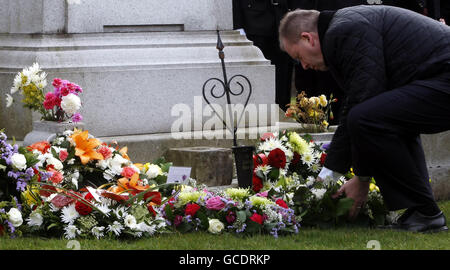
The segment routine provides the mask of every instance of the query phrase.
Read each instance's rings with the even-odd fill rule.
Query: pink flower
[[[72,121],[76,123],[82,121],[83,118],[81,114],[79,113],[75,113],[72,117]]]
[[[121,174],[123,177],[130,178],[136,173],[134,169],[130,167],[124,167],[122,170]]]
[[[68,152],[65,150],[61,150],[59,154],[59,158],[61,162],[63,162],[67,159],[68,155]]]
[[[267,198],[268,194],[268,191],[266,191],[256,194],[256,196],[263,197]]]
[[[223,202],[221,197],[219,196],[214,196],[216,197],[209,198],[206,202],[206,208],[212,210],[216,210],[218,211],[224,208],[225,207],[225,203]]]
[[[44,99],[43,105],[46,110],[51,110],[56,104],[56,100],[57,98],[55,94],[51,92],[48,92],[45,96],[45,101]]]
[[[60,91],[60,92],[62,96],[66,96],[71,93],[71,92],[68,87],[64,86],[63,86]]]
[[[104,146],[103,146],[98,149],[97,150],[98,153],[102,154],[103,158],[106,159],[110,158],[112,155],[112,151],[108,148],[110,147]]]
[[[177,215],[174,220],[174,225],[177,227],[181,224],[183,217],[179,215]]]
[[[229,211],[226,217],[226,219],[229,224],[233,224],[236,219],[236,216],[234,212],[233,211]]]
[[[51,182],[55,184],[58,184],[62,182],[63,178],[63,176],[61,172],[57,171],[53,171],[53,173],[50,179]]]
[[[54,87],[59,88],[61,86],[62,82],[63,81],[59,78],[55,78],[52,83],[52,84]]]

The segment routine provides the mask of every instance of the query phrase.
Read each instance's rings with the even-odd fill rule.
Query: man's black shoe
[[[392,229],[406,231],[417,232],[430,233],[435,232],[448,231],[448,227],[446,225],[446,219],[443,213],[441,212],[436,215],[432,216],[427,216],[422,214],[417,211],[410,214],[403,219],[399,219],[397,224],[392,225],[383,227],[383,228],[388,229]]]

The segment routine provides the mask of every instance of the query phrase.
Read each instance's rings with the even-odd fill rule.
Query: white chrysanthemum
[[[321,169],[320,163],[319,165],[317,162],[315,163],[310,166],[310,170],[315,173],[318,173]]]
[[[41,214],[35,211],[30,214],[29,218],[26,219],[27,221],[28,226],[32,227],[35,226],[39,227],[41,226],[43,222],[43,218]]]
[[[93,227],[91,230],[92,235],[93,235],[98,239],[99,239],[104,236],[104,232],[105,228],[104,226],[99,226],[101,227]]]
[[[63,208],[62,207],[61,215],[62,213],[61,218],[64,223],[71,224],[79,217],[79,213],[77,212],[75,208],[75,204],[72,204]]]
[[[115,154],[113,158],[108,160],[108,166],[112,172],[116,175],[120,175],[122,171],[122,166],[125,166],[130,165],[130,161],[124,158],[119,154]]]
[[[112,210],[108,207],[108,205],[104,203],[100,204],[97,204],[95,205],[99,211],[106,215],[107,216],[109,216],[109,212]]]
[[[275,138],[270,137],[270,138],[267,139],[262,143],[258,146],[258,149],[261,153],[261,151],[265,152],[269,152],[277,148],[281,148],[280,149],[284,148],[284,146],[281,141]]]
[[[69,225],[64,228],[65,233],[64,234],[64,235],[66,239],[73,239],[75,238],[78,233],[78,235],[82,232],[74,225]]]
[[[154,225],[150,226],[145,223],[146,222],[142,222],[138,224],[137,223],[136,229],[140,231],[150,233],[148,234],[153,235],[156,231],[156,227]]]
[[[124,228],[118,221],[114,221],[113,224],[112,224],[108,226],[108,230],[109,232],[113,232],[116,236],[119,236],[121,232]]]
[[[328,190],[324,189],[311,189],[311,191],[314,195],[317,200],[321,200],[326,192]]]
[[[16,75],[14,79],[13,86],[10,91],[11,94],[15,94],[19,89],[22,82],[22,77],[20,73]]]
[[[267,175],[271,170],[273,168],[269,165],[260,165],[256,167],[256,172],[261,171],[266,177]]]
[[[6,94],[6,106],[7,108],[11,106],[12,105],[14,100],[13,98],[10,94]]]
[[[301,157],[302,162],[308,166],[309,167],[316,162],[316,158],[314,154],[310,152],[306,152],[308,153],[304,153]]]
[[[61,106],[62,109],[67,113],[71,115],[75,114],[81,107],[81,101],[79,97],[76,95],[71,93],[67,95],[62,97]]]
[[[123,207],[119,207],[113,210],[113,211],[116,216],[116,217],[120,219],[124,217],[126,213],[126,209]]]
[[[308,176],[306,180],[306,186],[308,187],[312,186],[315,182],[317,180],[312,176]]]

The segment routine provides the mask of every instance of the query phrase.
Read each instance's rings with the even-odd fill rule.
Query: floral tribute
[[[265,134],[257,146],[254,161],[253,187],[248,189],[239,188],[213,189],[198,185],[193,178],[183,185],[167,184],[167,173],[171,164],[162,158],[152,163],[132,163],[126,147],[120,147],[116,144],[109,145],[90,135],[88,130],[67,130],[50,141],[42,141],[27,147],[21,147],[8,143],[5,133],[0,132],[0,235],[17,236],[25,234],[67,238],[133,238],[148,237],[159,233],[205,231],[213,234],[228,233],[243,235],[258,233],[266,233],[276,236],[297,233],[302,226],[333,226],[347,223],[347,214],[353,201],[344,197],[336,198],[332,196],[345,181],[351,177],[351,173],[337,182],[328,180],[320,181],[315,180],[326,157],[326,150],[307,136],[301,136],[295,132],[284,132],[280,134]],[[372,182],[368,201],[362,210],[358,222],[366,226],[385,223],[387,212],[378,189]]]
[[[7,103],[7,107],[10,107],[14,101],[13,95],[18,92],[23,96],[22,102],[25,107],[37,112],[41,114],[41,120],[62,122],[69,120],[74,122],[78,122],[82,120],[82,116],[79,112],[82,106],[79,94],[83,92],[82,88],[78,85],[68,81],[56,77],[51,84],[55,89],[44,94],[47,83],[47,74],[42,71],[38,63],[34,63],[31,67],[27,67],[17,74],[14,80],[12,88],[6,98]]]
[[[290,104],[287,105],[288,107],[285,113],[286,117],[292,118],[298,122],[304,124],[312,124],[319,127],[319,131],[326,131],[329,125],[328,121],[334,118],[333,114],[331,110],[332,103],[337,102],[337,100],[331,96],[329,101],[325,95],[315,96],[308,98],[305,92],[303,91],[295,97],[292,98]]]

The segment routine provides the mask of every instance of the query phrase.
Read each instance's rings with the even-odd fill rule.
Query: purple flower
[[[72,121],[76,123],[82,121],[83,118],[81,114],[79,113],[75,113],[72,117]]]
[[[22,180],[18,180],[16,186],[17,191],[21,191],[21,192],[25,191],[25,189],[27,185],[27,183],[26,182]]]

